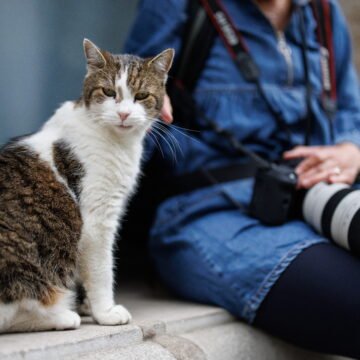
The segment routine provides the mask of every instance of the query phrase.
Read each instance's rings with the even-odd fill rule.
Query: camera
[[[258,219],[264,224],[272,226],[281,225],[292,219],[302,219],[311,226],[319,233],[332,240],[340,246],[351,251],[356,254],[360,255],[360,243],[358,239],[360,232],[360,190],[353,188],[346,184],[330,184],[323,182],[317,184],[308,190],[296,190],[297,176],[291,166],[272,164],[268,167],[260,168],[256,174],[253,194],[249,208],[250,215]]]
[[[301,214],[301,201],[303,197],[303,192],[296,189],[297,181],[297,176],[293,167],[281,164],[272,163],[267,167],[260,167],[256,173],[252,199],[250,203],[249,210],[250,215],[258,219],[263,223],[267,225],[280,225]]]

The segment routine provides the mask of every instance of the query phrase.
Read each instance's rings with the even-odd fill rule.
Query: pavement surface
[[[70,331],[15,334],[0,334],[0,360],[76,360],[174,360],[263,360],[339,360],[344,358],[317,355],[294,347],[271,337],[236,320],[224,310],[216,307],[181,301],[147,287],[139,286],[126,286],[118,292],[118,302],[124,305],[131,311],[134,320],[131,324],[122,326],[101,326],[94,324],[90,318],[84,317],[80,329]]]

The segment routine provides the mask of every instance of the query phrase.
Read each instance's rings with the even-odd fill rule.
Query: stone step
[[[134,319],[133,323],[123,326],[101,326],[94,324],[90,318],[84,318],[80,329],[71,331],[16,334],[5,334],[0,336],[0,360],[73,360],[78,359],[85,360],[132,360],[160,360],[165,359],[198,360],[246,360],[283,360],[287,359],[296,360],[339,360],[339,357],[322,356],[301,350],[274,339],[236,320],[225,311],[216,307],[186,302],[155,292],[143,286],[127,287],[118,294],[118,302],[124,304],[131,312]]]

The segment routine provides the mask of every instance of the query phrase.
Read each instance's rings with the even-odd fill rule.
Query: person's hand
[[[165,94],[164,99],[163,106],[161,112],[161,117],[164,122],[168,124],[172,123],[173,119],[172,112],[172,108],[169,96]]]
[[[289,151],[284,153],[284,159],[289,160],[303,158],[295,170],[298,176],[298,187],[307,189],[322,181],[333,183],[342,183],[353,184],[360,170],[360,151],[359,147],[351,143],[343,143],[332,146],[299,146]]]

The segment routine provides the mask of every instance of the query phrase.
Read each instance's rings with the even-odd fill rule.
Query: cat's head
[[[130,55],[115,55],[100,49],[90,41],[85,39],[83,44],[87,65],[87,72],[84,82],[82,100],[91,121],[102,127],[106,127],[121,135],[130,133],[139,130],[147,130],[159,115],[163,104],[167,75],[172,63],[174,55],[174,49],[168,49],[153,57],[144,59]]]

